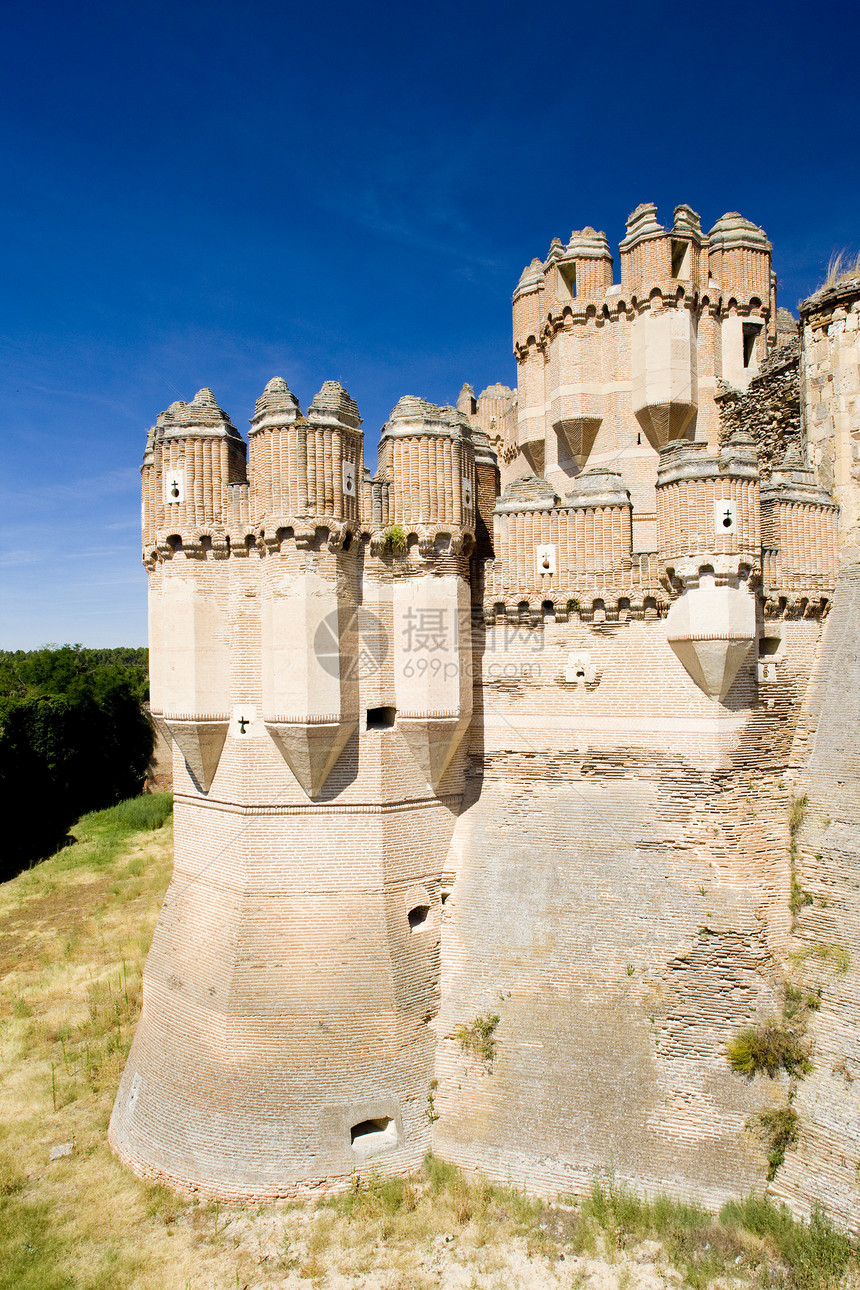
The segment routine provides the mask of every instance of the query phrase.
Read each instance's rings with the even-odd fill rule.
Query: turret
[[[406,568],[413,576],[396,579],[392,589],[392,634],[394,646],[394,690],[398,728],[431,788],[437,791],[469,724],[472,708],[470,600],[467,558],[474,546],[477,514],[475,451],[472,427],[464,413],[410,396],[401,399],[384,427],[380,447],[378,476],[388,481],[390,521],[418,539],[418,551],[427,562]],[[481,468],[489,468],[492,460],[488,444],[479,431]]]
[[[652,446],[658,449],[667,443],[693,433],[698,403],[698,359],[695,308],[706,271],[704,245],[698,216],[689,206],[676,207],[674,228],[669,232],[656,222],[656,206],[643,203],[627,219],[627,235],[620,245],[622,295],[631,299],[636,310],[632,341],[631,366],[633,412]]]
[[[701,230],[700,217],[690,206],[683,204],[675,208],[673,228],[668,230],[656,221],[657,207],[652,203],[643,203],[634,210],[626,222],[627,233],[620,245],[621,287],[625,299],[647,300],[653,290],[658,289],[667,298],[675,296],[679,285],[686,295],[693,296],[707,287],[707,240]]]
[[[558,467],[569,475],[585,469],[605,413],[601,336],[596,325],[597,315],[612,280],[612,259],[605,233],[588,228],[573,233],[567,247],[555,246],[547,262],[549,277],[557,302],[553,307],[554,336],[551,340],[545,382],[552,435],[546,440],[545,470],[551,472]]]
[[[203,535],[222,539],[226,521],[224,489],[227,485],[244,481],[246,477],[246,447],[240,435],[216,401],[211,389],[200,389],[190,404],[178,400],[161,414],[149,434],[142,468],[143,536],[145,552],[169,536],[181,536],[186,544]]]
[[[261,574],[262,720],[307,796],[317,799],[358,722],[359,701],[355,673],[345,662],[356,654],[356,576],[353,534],[358,522],[358,484],[363,468],[360,420],[355,402],[336,382],[326,382],[313,401],[306,419],[284,381],[277,377],[266,386],[251,423],[251,464],[254,508],[268,554]]]
[[[708,234],[709,291],[720,298],[721,337],[719,374],[724,382],[736,388],[745,389],[767,353],[767,327],[775,291],[771,268],[771,246],[763,230],[736,212],[728,212],[719,219]]]
[[[355,402],[337,382],[326,382],[314,399],[305,418],[294,395],[280,377],[272,379],[257,402],[250,432],[250,468],[256,521],[270,540],[276,541],[278,529],[289,527],[302,537],[312,537],[316,527],[326,524],[341,531],[347,526],[355,526],[359,512],[359,490],[363,472],[361,421]]]
[[[612,258],[605,233],[589,228],[573,231],[567,245],[554,238],[545,262],[533,261],[520,280],[513,300],[514,346],[519,366],[519,447],[538,476],[558,470],[570,476],[585,467],[605,413],[601,383],[601,351],[595,323],[612,279]],[[547,404],[552,434],[547,434]]]
[[[702,442],[670,444],[661,451],[657,482],[658,543],[666,582],[676,596],[665,625],[669,644],[693,680],[709,697],[723,700],[750,653],[756,637],[756,616],[751,574],[758,573],[761,543],[758,464],[754,441],[738,433],[716,458]]]
[[[390,484],[388,521],[414,533],[425,546],[432,543],[438,531],[468,533],[474,539],[475,519],[475,469],[471,427],[465,415],[450,407],[438,407],[412,395],[400,399],[383,429],[380,442],[378,479],[385,479]]]
[[[201,389],[190,404],[177,402],[160,415],[148,441],[143,468],[143,511],[145,550],[150,568],[150,661],[152,713],[180,748],[190,775],[200,791],[208,792],[220,758],[229,723],[230,689],[229,619],[225,581],[220,577],[218,560],[227,555],[227,486],[245,479],[245,444],[208,389]]]
[[[806,600],[813,603],[830,595],[835,584],[838,567],[837,519],[840,510],[828,492],[817,483],[813,469],[807,467],[796,450],[790,450],[761,491],[763,568],[763,590],[766,598],[775,603]]]

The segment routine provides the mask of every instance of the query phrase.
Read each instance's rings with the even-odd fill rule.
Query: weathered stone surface
[[[724,443],[739,429],[754,437],[763,473],[767,475],[783,460],[787,452],[801,450],[803,446],[800,407],[799,372],[800,344],[796,338],[778,348],[762,363],[759,375],[753,377],[746,392],[725,388],[718,395],[720,422],[720,442]]]

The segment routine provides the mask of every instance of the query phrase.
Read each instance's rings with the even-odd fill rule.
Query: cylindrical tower
[[[675,226],[669,232],[656,222],[656,206],[644,203],[627,218],[627,235],[620,245],[622,294],[636,304],[631,350],[632,403],[634,414],[653,447],[658,449],[673,440],[692,436],[698,404],[697,306],[702,276],[706,271],[703,239],[697,214],[685,205],[675,210]]]
[[[470,423],[464,414],[451,407],[438,407],[412,395],[399,400],[383,430],[379,450],[380,476],[390,481],[389,506],[390,522],[414,533],[423,542],[433,541],[437,532],[462,530],[474,535],[476,508],[475,456]]]
[[[710,275],[720,293],[721,338],[718,374],[726,384],[745,390],[768,352],[768,328],[773,290],[771,263],[771,246],[763,230],[736,212],[727,212],[713,227],[708,236],[708,259]]]

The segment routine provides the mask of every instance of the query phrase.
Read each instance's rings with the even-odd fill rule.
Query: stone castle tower
[[[402,398],[383,429],[374,477],[364,468],[361,418],[347,391],[328,381],[305,414],[277,377],[257,401],[247,446],[208,390],[171,406],[150,432],[143,467],[143,558],[150,573],[151,710],[174,744],[176,866],[146,966],[143,1012],[111,1122],[111,1142],[140,1174],[225,1197],[285,1196],[345,1185],[372,1158],[375,1168],[402,1173],[417,1166],[430,1145],[443,1156],[547,1191],[587,1187],[595,1169],[711,1201],[763,1181],[763,1145],[743,1127],[762,1109],[797,1094],[765,1080],[748,1086],[725,1061],[725,1043],[741,1025],[777,1013],[789,957],[806,929],[791,913],[798,854],[789,852],[789,803],[813,762],[819,715],[833,681],[826,626],[850,593],[840,591],[839,510],[856,515],[857,399],[828,404],[818,369],[804,368],[806,423],[778,445],[751,412],[728,429],[722,401],[760,400],[780,350],[771,247],[763,232],[736,213],[705,234],[690,206],[677,209],[670,230],[651,204],[637,207],[620,247],[620,283],[605,235],[587,227],[527,266],[513,296],[518,387],[492,386],[477,399],[465,385],[455,408]],[[858,1141],[846,1151],[845,1169],[819,1168],[835,1139],[858,1132],[852,1102],[821,1127],[813,1107],[785,1196],[799,1208],[851,1176],[852,1198],[830,1207],[855,1221]],[[856,376],[860,292],[818,303],[811,351]],[[832,1026],[847,1026],[860,1064],[856,989]],[[461,1039],[489,1017],[494,1044],[481,1057]],[[845,542],[840,586],[850,586],[854,522]],[[859,926],[849,895],[843,937]]]

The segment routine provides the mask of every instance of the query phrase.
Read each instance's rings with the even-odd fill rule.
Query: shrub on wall
[[[775,1022],[768,1022],[760,1026],[745,1028],[738,1033],[728,1046],[728,1058],[733,1070],[751,1079],[760,1072],[774,1078],[782,1069],[790,1075],[806,1075],[813,1069],[807,1052],[801,1040],[783,1025]]]

